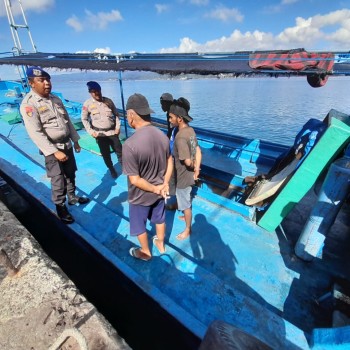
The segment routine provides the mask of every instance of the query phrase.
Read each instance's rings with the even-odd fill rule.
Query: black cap
[[[129,97],[126,106],[126,110],[131,109],[132,109],[138,114],[142,116],[143,115],[148,115],[155,112],[149,107],[149,104],[146,98],[142,95],[138,93],[135,93]]]
[[[182,97],[179,98],[174,100],[172,105],[170,106],[169,113],[172,113],[185,119],[189,122],[193,120],[193,119],[188,113],[190,109],[190,104],[188,100]]]
[[[163,93],[160,98],[161,102],[162,101],[174,102],[172,101],[174,100],[172,94],[168,93]]]

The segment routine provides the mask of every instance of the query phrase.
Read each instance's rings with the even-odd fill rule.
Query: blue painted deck
[[[176,234],[183,230],[185,224],[179,220],[177,212],[167,212],[166,254],[160,256],[153,247],[154,258],[147,263],[133,258],[128,254],[129,248],[137,244],[137,240],[129,235],[129,229],[126,176],[120,174],[115,181],[111,178],[100,156],[85,150],[76,156],[78,166],[77,179],[78,193],[88,196],[91,200],[90,204],[69,208],[77,221],[70,227],[107,259],[196,335],[203,337],[209,324],[216,319],[224,320],[257,337],[275,349],[310,349],[313,329],[331,327],[329,307],[327,303],[320,303],[316,301],[330,291],[335,277],[350,279],[349,234],[349,227],[343,222],[338,222],[331,233],[329,246],[325,249],[323,258],[306,263],[296,258],[293,253],[294,245],[305,222],[315,196],[311,193],[282,223],[283,229],[278,229],[274,232],[267,232],[242,214],[235,211],[227,199],[200,189],[193,203],[193,233],[187,241],[176,241]],[[23,125],[19,123],[13,125],[0,121],[0,169],[55,214],[51,196],[50,183],[45,173],[43,158],[28,136]],[[154,228],[149,226],[150,247]],[[349,337],[350,329],[344,329],[342,334]],[[116,170],[121,174],[120,166],[116,163]],[[257,171],[252,161],[252,172]]]

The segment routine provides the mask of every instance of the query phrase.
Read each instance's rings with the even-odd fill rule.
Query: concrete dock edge
[[[119,336],[115,330],[90,302],[81,294],[74,284],[64,273],[55,262],[48,257],[37,242],[0,199],[0,349],[15,350],[47,350],[62,349],[81,350],[85,349],[102,350],[119,350],[130,349],[127,343]]]

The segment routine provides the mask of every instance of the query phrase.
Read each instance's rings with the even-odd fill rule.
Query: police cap
[[[92,90],[101,91],[101,87],[97,82],[93,81],[90,81],[88,82],[87,83],[89,93],[91,89]]]
[[[38,66],[30,66],[32,67],[28,67],[26,71],[26,74],[28,78],[42,77],[46,78],[51,79],[50,75],[40,67]]]

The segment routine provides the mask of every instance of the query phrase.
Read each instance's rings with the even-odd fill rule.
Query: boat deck
[[[131,247],[138,244],[136,239],[129,235],[127,192],[127,178],[120,174],[116,180],[111,178],[100,155],[84,149],[76,157],[78,166],[77,179],[78,194],[90,197],[91,202],[84,206],[76,206],[69,208],[77,221],[69,227],[92,246],[173,316],[179,320],[193,333],[202,338],[211,322],[218,319],[228,322],[255,336],[275,349],[309,349],[312,329],[332,327],[332,310],[330,298],[324,298],[331,290],[335,281],[343,279],[350,280],[350,257],[348,253],[350,246],[348,213],[345,206],[328,236],[322,257],[308,263],[294,257],[294,246],[311,209],[311,203],[317,199],[312,190],[294,209],[275,232],[268,232],[226,205],[225,198],[214,194],[210,198],[202,196],[200,188],[193,202],[193,232],[188,240],[178,241],[175,235],[183,230],[184,224],[178,217],[178,212],[168,211],[166,215],[167,231],[166,253],[160,256],[153,246],[153,259],[148,262],[139,261],[130,256],[128,252]],[[54,206],[51,200],[50,182],[46,175],[42,157],[30,139],[21,123],[12,125],[0,120],[1,129],[0,140],[0,170],[55,214]],[[154,227],[148,226],[151,247],[151,237],[155,234]],[[116,163],[116,170],[121,174],[120,165]]]

